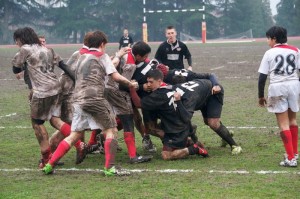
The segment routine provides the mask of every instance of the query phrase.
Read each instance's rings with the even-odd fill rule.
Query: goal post
[[[205,6],[203,5],[202,8],[196,9],[185,9],[163,10],[147,10],[146,7],[146,0],[143,0],[143,14],[144,12],[143,21],[142,30],[143,40],[144,42],[148,42],[148,29],[146,19],[146,13],[152,14],[157,13],[165,13],[176,12],[174,13],[181,12],[194,12],[198,11],[203,12],[205,11]],[[206,43],[206,26],[205,17],[205,13],[203,13],[202,18],[202,43]],[[202,0],[202,2],[204,5],[204,0]]]

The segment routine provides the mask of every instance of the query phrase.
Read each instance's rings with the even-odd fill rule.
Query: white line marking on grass
[[[228,129],[250,129],[248,130],[255,129],[278,129],[278,127],[274,126],[275,127],[260,126],[262,127],[248,126],[227,126]],[[9,127],[0,126],[0,129],[10,128],[17,129],[29,129],[33,127],[29,126],[7,126]],[[200,128],[210,128],[206,126],[200,126],[202,127],[197,127]]]
[[[3,115],[5,116],[0,116],[0,118],[7,117],[9,117],[17,115],[17,113],[10,113],[12,114]]]
[[[227,126],[228,129],[266,129],[273,128],[277,129],[280,128],[275,126],[273,127],[268,127],[264,126],[260,127],[250,126],[239,126],[241,127],[233,126]]]
[[[229,64],[241,64],[248,63],[248,61],[239,61],[235,62],[226,62]]]
[[[212,68],[209,70],[217,70],[225,67],[223,66],[219,66],[221,67]]]
[[[236,170],[229,171],[221,170],[209,170],[208,173],[213,174],[244,174],[242,175],[255,174],[264,175],[271,174],[269,175],[278,174],[293,174],[300,175],[300,171],[270,171],[272,170],[266,171],[262,170],[260,171],[256,171]],[[204,173],[207,171],[194,170],[192,170],[186,169],[188,170],[180,169],[163,169],[159,170],[143,169],[123,169],[132,173],[141,173],[145,172],[160,173]],[[62,171],[89,172],[94,172],[99,173],[104,171],[100,169],[91,169],[87,168],[87,169],[67,168],[59,168],[54,170],[58,171]],[[41,172],[41,170],[39,169],[19,168],[15,168],[13,169],[0,169],[0,172],[17,172],[30,171],[34,172],[36,171]]]
[[[14,81],[16,79],[0,79],[0,81]]]
[[[245,76],[247,77],[242,76],[244,77],[232,76],[226,76],[225,79],[251,79],[251,76]]]

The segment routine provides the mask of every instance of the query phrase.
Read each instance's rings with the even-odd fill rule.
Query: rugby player
[[[287,44],[287,31],[285,28],[277,26],[272,26],[266,33],[267,41],[270,49],[266,51],[262,59],[258,72],[259,72],[258,91],[258,103],[260,107],[267,107],[268,111],[275,114],[280,131],[280,135],[284,145],[286,153],[284,160],[279,163],[281,166],[292,167],[297,167],[298,151],[298,128],[296,115],[299,110],[299,81],[298,72],[300,65],[300,56],[298,48]],[[264,89],[268,74],[270,77],[270,82],[268,90],[268,95],[267,100],[264,96]]]

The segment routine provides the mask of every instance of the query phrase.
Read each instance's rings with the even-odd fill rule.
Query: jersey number
[[[289,75],[293,74],[295,70],[296,66],[295,65],[295,56],[293,54],[289,54],[286,58],[286,59],[281,55],[276,56],[275,61],[276,61],[276,65],[275,74],[277,75],[281,75],[285,73],[287,73]]]

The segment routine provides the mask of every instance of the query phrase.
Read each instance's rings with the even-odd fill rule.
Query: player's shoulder
[[[163,47],[167,45],[168,45],[167,41],[162,41],[164,42],[160,43],[159,47]]]
[[[177,40],[179,44],[179,45],[184,46],[185,46],[187,45],[183,42],[179,40]]]

